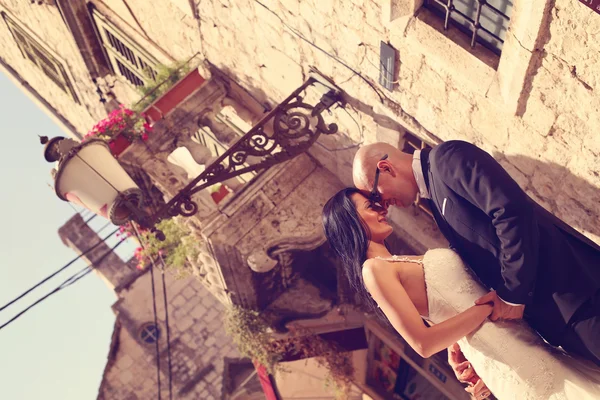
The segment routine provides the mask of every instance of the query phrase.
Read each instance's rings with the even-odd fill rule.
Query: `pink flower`
[[[147,133],[143,133],[141,137],[143,141],[147,141],[148,139],[149,138]]]
[[[144,268],[145,267],[141,264],[139,264],[135,267],[139,270],[143,270]]]

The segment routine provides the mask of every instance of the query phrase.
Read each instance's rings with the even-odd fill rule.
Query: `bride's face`
[[[372,203],[364,196],[358,193],[352,194],[352,200],[359,215],[367,226],[370,232],[370,237],[372,241],[381,242],[392,233],[393,229],[386,219],[387,210]]]

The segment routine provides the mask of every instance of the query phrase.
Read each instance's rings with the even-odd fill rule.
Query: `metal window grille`
[[[442,18],[444,22],[444,28],[446,31],[451,23],[464,33],[470,37],[471,48],[479,43],[496,54],[500,56],[512,12],[512,2],[509,0],[425,0],[424,6]]]
[[[34,64],[55,84],[64,92],[70,96],[76,103],[80,103],[70,79],[62,63],[45,49],[42,44],[35,39],[22,28],[12,19],[6,14],[2,12],[2,16],[6,23],[13,37],[23,56],[28,59]]]
[[[158,62],[149,54],[145,51],[133,41],[126,36],[114,25],[94,9],[93,14],[98,30],[99,35],[114,71],[134,86],[140,87],[156,80],[158,73],[156,69]]]

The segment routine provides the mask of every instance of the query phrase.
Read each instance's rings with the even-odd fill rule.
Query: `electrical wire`
[[[170,343],[170,331],[169,324],[168,307],[167,292],[165,280],[165,271],[166,265],[161,254],[159,252],[159,257],[162,265],[160,269],[161,273],[163,293],[164,304],[165,314],[165,320],[167,340],[168,367],[169,377],[169,396],[170,400],[172,400],[172,365]],[[154,266],[154,260],[152,260],[153,268]]]
[[[156,303],[156,294],[154,280],[154,263],[152,268],[150,268],[151,276],[151,282],[153,305],[154,323],[158,328],[158,323]],[[160,354],[158,340],[155,343],[157,366],[158,400],[161,400],[161,391],[160,368]],[[76,156],[118,193],[121,193],[117,188],[93,167],[83,159],[76,154]],[[172,387],[170,353],[170,345],[168,345],[169,355],[168,353],[169,361],[169,395],[172,400]],[[137,228],[133,222],[131,225],[132,226],[136,237],[142,247],[144,246],[143,241],[142,241]],[[166,308],[164,312],[167,312]]]
[[[321,143],[317,141],[315,142],[317,145],[330,152],[335,152],[352,149],[358,147],[364,143],[364,132],[362,128],[356,119],[343,107],[338,107],[345,111],[352,120],[354,121],[358,128],[360,133],[360,138],[359,142],[353,145],[348,146],[344,147],[331,149]]]
[[[156,297],[154,279],[154,264],[150,269],[151,275],[151,279],[152,297],[153,305],[154,323],[157,328],[158,326],[157,312],[156,301]],[[160,360],[159,341],[155,340],[155,345],[157,365],[157,373],[158,395],[158,400],[161,400],[161,390],[160,367]],[[145,248],[140,236],[139,232],[136,226],[132,223],[131,225],[133,229],[135,235],[142,248]]]
[[[264,8],[269,12],[279,19],[282,24],[302,40],[308,44],[322,52],[339,63],[359,77],[366,83],[370,86],[380,99],[380,103],[384,103],[386,99],[389,100],[386,95],[376,88],[374,84],[372,83],[364,76],[361,73],[350,66],[344,61],[338,57],[333,55],[314,43],[309,40],[303,35],[284,21],[279,15],[264,4],[258,0],[253,1],[258,4]]]
[[[166,336],[167,344],[168,367],[169,387],[169,399],[172,400],[172,363],[170,341],[170,328],[169,323],[168,300],[165,278],[165,274],[166,264],[161,254],[159,252],[159,256],[161,263],[160,269],[162,282],[163,296],[165,315]],[[151,195],[151,189],[146,182],[139,171],[133,171],[140,184],[143,184],[145,192],[148,193],[152,203],[150,206],[154,214],[158,207],[154,199]],[[155,269],[155,261],[151,257],[152,269]],[[145,249],[145,244],[140,240],[142,239],[138,237],[141,246]]]
[[[67,287],[73,284],[88,274],[101,262],[110,254],[121,244],[124,242],[120,241],[111,248],[106,252],[97,260],[89,266],[87,266],[76,273],[70,277],[50,292],[43,296],[20,312],[14,316],[9,320],[5,323],[0,326],[0,330],[6,327],[15,321],[31,309],[54,294]]]
[[[70,266],[75,262],[85,255],[90,252],[103,243],[117,232],[118,232],[118,228],[92,246],[62,267],[36,284],[32,287],[24,292],[20,295],[6,304],[0,308],[0,312],[7,308],[31,292]]]
[[[93,213],[93,215],[86,220],[85,219],[84,224],[86,224],[86,225],[91,221],[98,216],[97,214]]]

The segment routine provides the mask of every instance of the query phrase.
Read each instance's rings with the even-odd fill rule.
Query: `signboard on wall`
[[[464,400],[470,397],[463,389],[461,384],[456,380],[450,369],[439,364],[434,358],[415,360],[408,354],[410,350],[405,343],[401,342],[374,321],[368,321],[365,326],[368,344],[366,377],[365,382],[370,396],[378,400]]]
[[[597,13],[600,14],[600,0],[579,0],[580,2],[593,10]]]

